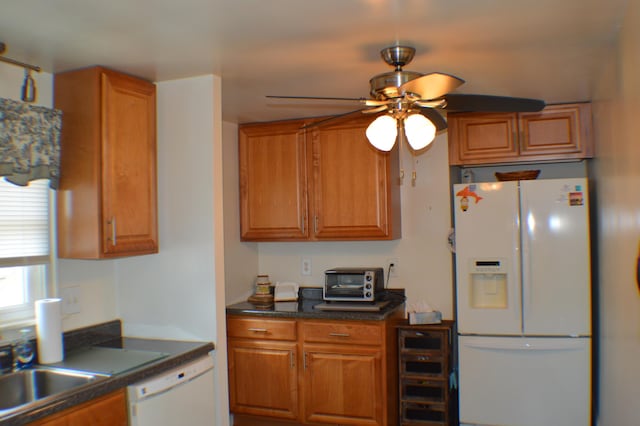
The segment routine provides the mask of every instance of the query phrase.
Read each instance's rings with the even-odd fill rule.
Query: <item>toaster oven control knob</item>
[[[372,293],[369,291],[368,290],[365,294],[366,298],[370,298],[372,297]]]
[[[372,288],[372,284],[370,283],[366,283],[365,285],[365,289],[370,290]]]

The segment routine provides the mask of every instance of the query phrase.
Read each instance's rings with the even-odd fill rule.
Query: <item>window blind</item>
[[[49,256],[49,223],[48,201],[49,181],[43,179],[30,182],[28,186],[16,186],[0,178],[0,266],[21,265],[43,263],[47,263]]]

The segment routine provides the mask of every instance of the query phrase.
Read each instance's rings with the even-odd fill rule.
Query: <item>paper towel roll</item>
[[[63,360],[62,322],[61,299],[57,298],[52,298],[48,299],[35,300],[36,333],[37,341],[38,363],[45,364],[59,362]]]

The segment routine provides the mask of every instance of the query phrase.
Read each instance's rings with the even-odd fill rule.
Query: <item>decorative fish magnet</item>
[[[460,202],[460,207],[463,211],[467,211],[469,203],[469,198],[473,198],[476,204],[484,198],[480,196],[475,192],[476,185],[468,185],[461,190],[456,193],[456,196],[461,197]]]

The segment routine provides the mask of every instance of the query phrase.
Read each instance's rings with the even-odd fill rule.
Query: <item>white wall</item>
[[[237,252],[244,251],[244,255],[235,257],[236,267],[245,269],[231,280],[228,271],[226,284],[227,304],[244,300],[251,293],[256,274],[269,274],[272,281],[294,281],[306,286],[320,286],[323,282],[324,270],[337,266],[385,266],[388,259],[398,259],[398,276],[391,278],[389,286],[395,288],[406,288],[409,303],[426,300],[434,309],[441,310],[445,318],[453,319],[452,259],[446,243],[450,227],[450,199],[447,136],[443,134],[438,136],[429,150],[413,159],[407,149],[403,150],[402,163],[406,175],[401,191],[402,215],[402,238],[394,241],[370,242],[242,243],[238,243]],[[311,258],[312,264],[312,276],[301,276],[301,257]],[[237,190],[235,204],[225,203],[225,216],[239,217]],[[234,147],[237,153],[237,130],[229,128],[235,133],[225,133],[225,145]],[[233,237],[239,242],[239,225],[234,221]],[[411,172],[414,166],[418,176],[414,187],[411,183]],[[237,171],[229,185],[239,186]],[[258,264],[253,263],[253,255],[257,246]],[[230,256],[226,258],[229,270]],[[242,263],[246,257],[248,262]]]
[[[598,198],[599,246],[599,291],[600,330],[599,347],[600,357],[599,386],[600,412],[598,424],[604,426],[636,426],[640,421],[640,406],[634,401],[640,390],[640,295],[635,281],[636,261],[640,247],[640,197],[636,194],[640,184],[640,119],[640,2],[630,0],[618,43],[611,50],[611,57],[602,76],[598,81],[597,95],[594,101],[594,122],[596,133],[596,149],[595,174]]]
[[[117,318],[116,296],[116,273],[114,261],[110,260],[75,260],[57,259],[57,280],[59,289],[70,287],[78,287],[80,309],[79,313],[63,316],[63,329],[66,331],[112,320]]]
[[[214,171],[213,164],[214,148],[213,98],[214,80],[212,75],[157,83],[158,218],[160,250],[158,254],[116,259],[118,315],[122,318],[127,335],[187,339],[215,339],[215,303],[214,192]]]
[[[247,298],[251,291],[253,281],[257,275],[258,267],[258,247],[256,243],[241,243],[240,237],[239,190],[239,171],[237,137],[238,125],[234,123],[226,122],[223,125],[223,135],[224,143],[223,150],[224,172],[224,217],[225,239],[224,245],[225,259],[225,287],[227,304]]]
[[[206,340],[215,342],[217,425],[228,424],[228,412],[225,316],[224,309],[224,258],[222,212],[222,125],[220,107],[220,79],[213,75],[157,83],[159,254],[126,258],[116,260],[117,303],[119,317],[123,320],[125,335],[190,340]]]

